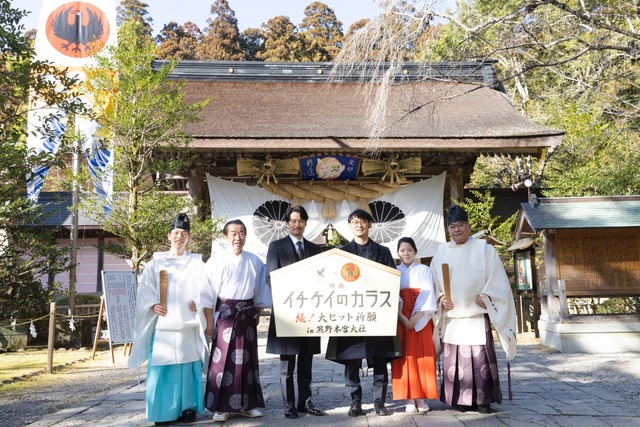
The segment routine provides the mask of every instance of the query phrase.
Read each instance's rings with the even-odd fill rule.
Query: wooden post
[[[101,301],[95,335],[92,356],[92,360],[95,359],[95,356],[97,349],[98,342],[109,342],[109,345],[111,353],[112,363],[115,363],[115,359],[113,347],[110,337],[108,340],[100,339],[101,331],[101,327],[103,315],[105,308],[105,296],[101,296]]]
[[[55,334],[56,312],[55,314],[56,303],[52,302],[50,305],[49,333],[48,339],[47,360],[47,365],[46,372],[50,375],[53,371],[53,358],[55,342]]]
[[[569,317],[567,301],[566,284],[564,280],[558,280],[558,286],[559,308],[559,316],[561,321]]]

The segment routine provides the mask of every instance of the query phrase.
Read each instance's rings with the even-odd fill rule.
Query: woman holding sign
[[[406,400],[406,412],[412,412],[418,411],[425,412],[430,408],[425,400],[438,398],[436,374],[436,358],[433,340],[433,324],[432,317],[437,309],[433,278],[430,268],[416,261],[417,249],[414,240],[409,237],[403,237],[398,240],[397,253],[402,263],[396,268],[401,272],[400,293],[400,304],[398,316],[398,335],[403,351],[403,357],[391,361],[393,400]]]
[[[181,213],[172,221],[168,235],[171,247],[169,251],[155,253],[139,278],[132,350],[128,363],[130,369],[137,369],[148,360],[146,395],[147,419],[157,425],[168,425],[175,421],[186,422],[195,422],[196,414],[204,412],[204,403],[202,375],[207,349],[204,332],[206,324],[202,310],[197,310],[199,290],[199,279],[204,265],[201,254],[193,254],[186,250],[190,235],[190,223],[187,214]]]
[[[514,357],[516,352],[515,319],[515,306],[509,281],[497,251],[485,241],[470,237],[471,230],[466,211],[458,205],[452,205],[448,212],[448,231],[452,241],[439,246],[430,265],[436,281],[442,311],[436,326],[443,349],[443,379],[440,400],[461,412],[474,411],[487,414],[495,411],[490,407],[491,403],[501,403],[502,395],[498,375],[497,360],[491,326],[497,332],[508,361]]]

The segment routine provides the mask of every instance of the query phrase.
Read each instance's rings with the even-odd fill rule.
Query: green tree
[[[302,39],[303,45],[307,55],[308,60],[315,62],[329,62],[338,54],[342,45],[343,34],[342,29],[342,23],[336,17],[335,12],[324,3],[316,1],[306,7],[304,13],[305,17],[299,27],[298,37]]]
[[[242,40],[242,45],[244,50],[245,56],[245,60],[250,61],[254,61],[258,60],[262,52],[264,52],[265,46],[265,38],[263,33],[260,29],[254,28],[248,28],[241,34]]]
[[[297,28],[287,16],[277,16],[270,19],[262,26],[262,33],[264,37],[264,50],[258,53],[257,56],[260,60],[266,61],[299,62],[305,57],[301,40],[297,35]]]
[[[77,93],[77,81],[49,64],[35,59],[35,52],[30,42],[24,35],[24,25],[20,23],[28,12],[12,7],[10,0],[0,0],[0,43],[2,47],[0,58],[0,145],[0,318],[16,317],[23,318],[32,318],[48,311],[48,303],[58,295],[60,283],[54,281],[54,276],[68,269],[68,249],[56,247],[54,232],[38,227],[45,218],[39,205],[26,198],[25,178],[34,165],[49,166],[62,165],[61,156],[30,153],[26,146],[28,103],[29,97],[40,105],[53,106],[69,113],[80,111],[81,107],[75,100]],[[44,125],[38,132],[44,136],[50,136],[51,129]],[[50,278],[47,288],[42,288],[41,277]]]
[[[143,26],[142,32],[148,35],[152,35],[152,28],[153,20],[148,11],[149,5],[145,2],[138,0],[122,0],[120,4],[117,8],[117,13],[116,20],[118,27],[129,21],[135,21],[139,23]]]
[[[210,12],[215,17],[207,19],[207,25],[202,31],[199,43],[196,50],[197,59],[206,60],[241,60],[245,59],[245,53],[243,49],[243,41],[238,26],[238,22],[235,17],[235,13],[230,7],[227,0],[215,0]]]
[[[186,22],[184,26],[172,21],[165,25],[160,33],[156,38],[158,58],[163,59],[186,60],[192,60],[196,58],[196,49],[201,32],[197,25],[191,22]]]
[[[152,38],[140,34],[141,24],[133,21],[124,24],[118,31],[118,45],[97,56],[97,67],[87,70],[87,85],[95,99],[97,117],[103,125],[101,135],[110,147],[115,158],[114,173],[114,188],[117,192],[111,201],[111,212],[106,215],[102,209],[102,202],[85,194],[83,204],[91,216],[98,219],[105,230],[121,238],[120,246],[108,248],[113,251],[126,252],[132,263],[134,271],[139,272],[141,263],[166,242],[166,236],[171,218],[179,211],[190,210],[197,201],[193,202],[178,195],[163,192],[164,188],[155,178],[161,172],[172,176],[189,165],[191,159],[188,153],[190,136],[182,130],[184,124],[200,120],[199,113],[207,101],[191,104],[184,101],[183,83],[166,79],[174,64],[153,71],[152,62],[156,55]],[[195,230],[204,230],[210,244],[214,222],[208,218],[210,210],[205,207],[201,217],[193,215],[194,223],[204,218],[204,225],[194,225]]]
[[[517,216],[517,212],[508,218],[494,217],[491,213],[495,203],[495,197],[488,191],[483,191],[471,190],[472,197],[465,197],[464,201],[459,201],[459,203],[467,212],[472,229],[472,234],[486,229],[490,235],[505,243],[513,241],[513,231]],[[502,247],[503,252],[508,248]]]

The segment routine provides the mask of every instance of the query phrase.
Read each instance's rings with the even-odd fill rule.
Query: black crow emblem
[[[63,41],[57,49],[79,53],[85,53],[89,47],[89,44],[98,40],[104,35],[105,27],[102,18],[92,10],[88,8],[79,9],[74,6],[70,6],[57,14],[51,21],[51,32],[59,39]],[[70,19],[72,13],[74,19]]]

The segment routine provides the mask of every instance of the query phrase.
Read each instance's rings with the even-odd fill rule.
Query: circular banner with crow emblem
[[[102,10],[93,4],[85,2],[69,2],[58,7],[49,14],[46,21],[45,31],[48,41],[57,52],[72,58],[85,58],[101,49],[108,41],[111,29],[108,18]]]

